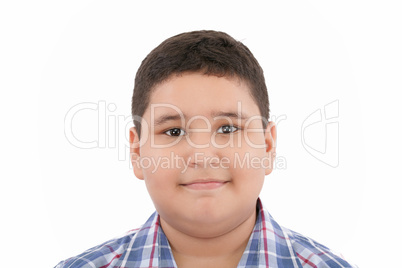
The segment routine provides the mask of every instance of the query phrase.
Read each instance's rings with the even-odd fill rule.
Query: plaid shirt
[[[278,225],[267,211],[265,211],[259,198],[257,204],[258,213],[256,223],[245,250],[237,267],[283,267],[290,268],[295,267],[312,268],[331,267],[329,268],[348,267],[353,267],[343,259],[333,253],[326,247],[306,237]],[[107,268],[152,267],[177,267],[168,240],[160,226],[159,215],[155,211],[152,215],[142,227],[131,231],[121,237],[116,238],[90,249],[75,257],[66,260],[59,263],[55,268]]]

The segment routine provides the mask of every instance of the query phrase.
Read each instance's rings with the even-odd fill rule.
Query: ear
[[[276,152],[276,143],[277,139],[276,126],[274,122],[270,121],[267,126],[265,132],[266,153],[267,158],[268,157],[270,165],[269,166],[265,171],[265,175],[269,175],[272,171],[273,169]]]
[[[129,131],[130,131],[130,153],[131,161],[133,168],[135,176],[139,179],[142,180],[144,179],[142,169],[140,163],[140,143],[139,138],[136,127],[131,127]]]

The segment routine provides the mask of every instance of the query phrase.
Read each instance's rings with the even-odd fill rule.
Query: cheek
[[[265,150],[264,148],[254,148],[251,146],[242,146],[240,149],[238,148],[230,150],[226,155],[231,162],[225,165],[231,172],[231,176],[235,179],[234,183],[241,184],[241,187],[245,187],[247,189],[252,192],[259,191],[263,183],[265,176],[265,165],[267,164]]]
[[[229,158],[231,163],[230,167],[236,169],[244,169],[248,170],[247,172],[260,168],[260,165],[258,165],[266,156],[266,146],[264,138],[261,134],[257,133],[252,133],[254,134],[244,135],[239,143],[235,146],[231,148],[229,147],[225,149],[225,156]]]
[[[145,164],[142,167],[145,182],[150,194],[154,194],[163,195],[169,193],[165,190],[176,187],[179,181],[181,169],[182,165],[180,161],[175,161],[176,159],[170,147],[165,150],[160,149],[156,150],[148,150],[143,153],[141,157],[143,158],[142,162]]]
[[[171,160],[168,156],[164,157],[165,156],[158,157],[156,156],[151,158],[149,167],[143,167],[143,171],[144,177],[147,183],[154,187],[164,187],[167,185],[175,185],[178,181],[180,174],[181,170],[177,167],[177,163]]]
[[[171,201],[175,199],[176,195],[175,195],[178,186],[177,185],[178,180],[177,179],[177,172],[171,169],[159,169],[155,172],[151,172],[153,171],[147,170],[144,174],[144,180],[149,194],[155,205],[156,206],[162,205]]]
[[[180,173],[181,172],[174,168],[163,168],[159,166],[154,170],[148,169],[143,172],[144,176],[144,180],[149,194],[153,202],[156,209],[159,213],[164,212],[170,214],[174,214],[174,209],[180,206],[177,202]]]
[[[140,153],[140,163],[144,174],[146,174],[149,176],[160,171],[162,165],[163,166],[168,167],[168,161],[170,161],[169,154],[170,151],[168,147],[167,149],[163,149],[159,148],[153,144],[148,143],[142,147]]]
[[[264,149],[266,145],[264,135],[262,132],[259,132],[245,131],[243,141],[245,142],[244,146],[251,148],[250,149],[256,150],[260,149],[258,150]]]

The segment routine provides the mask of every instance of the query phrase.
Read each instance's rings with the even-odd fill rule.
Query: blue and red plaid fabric
[[[257,208],[259,212],[254,229],[237,268],[252,267],[278,267],[290,268],[294,267],[313,268],[328,267],[332,268],[347,267],[354,267],[326,247],[306,237],[278,225],[267,211],[263,209],[260,199],[258,199]],[[168,268],[177,267],[168,241],[161,227],[160,227],[159,215],[155,211],[142,227],[131,231],[121,237],[116,238],[90,249],[79,255],[59,263],[55,268],[118,268],[161,267]]]

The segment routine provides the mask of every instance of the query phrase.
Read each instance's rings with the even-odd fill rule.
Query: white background
[[[276,169],[267,179],[261,197],[265,205],[280,224],[310,237],[341,253],[351,262],[363,267],[399,267],[401,231],[401,191],[400,152],[401,148],[400,105],[402,48],[401,33],[401,9],[395,1],[255,1],[250,4],[233,1],[150,1],[143,3],[132,1],[19,1],[0,4],[1,48],[0,52],[1,90],[1,183],[0,187],[1,215],[1,267],[52,267],[61,261],[142,224],[154,210],[143,182],[135,178],[129,164],[127,142],[134,76],[143,58],[164,39],[185,31],[208,29],[225,31],[249,47],[265,71],[273,116],[287,118],[278,123],[278,156],[286,160],[286,169]],[[333,101],[339,101],[339,117],[335,118],[339,126],[339,165],[333,168],[311,156],[302,145],[301,134],[302,123],[310,114]],[[71,108],[80,103],[115,105],[115,110],[106,110],[105,128],[98,129],[98,111],[87,110],[76,116],[72,126],[74,133],[80,140],[93,141],[106,134],[105,146],[90,149],[76,148],[65,137],[65,116]],[[316,148],[325,145],[325,124],[318,124],[315,129],[310,129],[308,142]]]

